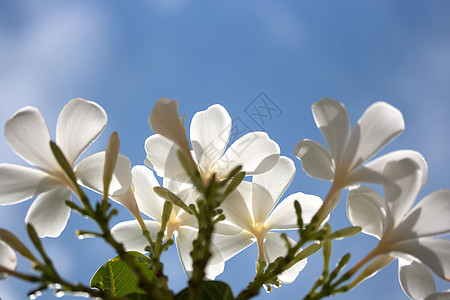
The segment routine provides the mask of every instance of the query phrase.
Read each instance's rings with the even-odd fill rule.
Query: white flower
[[[421,168],[413,161],[409,159],[391,162],[386,165],[383,175],[385,179],[383,186],[384,188],[385,200],[381,195],[369,188],[360,186],[351,188],[349,194],[347,204],[347,212],[349,219],[353,225],[362,227],[364,233],[377,237],[380,241],[373,251],[368,255],[367,260],[379,255],[389,255],[423,263],[441,277],[450,280],[450,240],[434,238],[450,233],[450,190],[439,190],[425,197],[411,210],[421,186],[422,180]],[[428,284],[426,279],[423,283],[423,289]],[[400,280],[406,282],[401,273]],[[405,290],[412,291],[411,286]],[[404,290],[406,285],[402,283]]]
[[[334,181],[341,189],[358,182],[382,184],[382,172],[387,162],[404,158],[410,158],[420,165],[423,173],[422,184],[427,181],[427,165],[422,156],[417,152],[409,150],[402,150],[389,153],[363,165],[369,159],[373,156],[404,130],[404,122],[402,114],[399,110],[385,102],[376,102],[370,106],[359,120],[352,131],[348,112],[343,104],[333,99],[324,98],[312,105],[312,112],[317,126],[321,131],[330,150],[315,141],[306,139],[296,144],[294,151],[295,155],[302,161],[302,167],[309,176],[324,180]]]
[[[14,152],[34,167],[32,168],[4,163],[0,164],[0,205],[8,205],[18,203],[39,195],[29,209],[25,219],[25,223],[32,223],[40,237],[48,236],[53,237],[59,236],[65,227],[70,214],[70,209],[64,202],[71,199],[71,191],[75,191],[73,186],[56,160],[49,145],[51,140],[47,124],[38,109],[29,106],[21,109],[10,119],[6,122],[4,131],[6,140]],[[101,133],[107,124],[107,116],[103,109],[96,103],[78,98],[70,101],[63,108],[58,119],[56,131],[56,142],[72,167],[83,152]],[[85,158],[75,166],[74,171],[81,183],[88,187],[98,191],[103,191],[103,169],[105,157],[105,152],[100,152]],[[111,195],[125,193],[131,180],[129,172],[131,162],[121,154],[118,159],[110,190]]]
[[[269,263],[273,262],[276,258],[287,254],[285,243],[280,234],[272,231],[281,230],[298,229],[297,217],[294,207],[294,202],[299,200],[302,210],[302,218],[305,224],[309,223],[312,217],[323,203],[318,196],[304,194],[299,192],[289,196],[277,205],[282,195],[291,183],[295,173],[295,165],[289,158],[282,156],[274,167],[269,171],[263,174],[253,176],[253,182],[243,181],[234,192],[229,195],[222,205],[226,219],[244,230],[234,239],[228,239],[224,236],[216,236],[216,243],[226,260],[233,256],[255,242],[258,246],[258,259]],[[280,281],[287,283],[294,281],[306,264],[306,259],[299,262],[279,275]],[[295,241],[288,237],[291,244],[295,246]]]
[[[15,270],[15,269],[17,265],[17,258],[15,253],[11,247],[7,244],[4,242],[0,240],[0,266],[7,269],[11,270]],[[0,272],[0,280],[9,277],[9,274],[4,272]]]
[[[153,188],[159,186],[157,181],[151,170],[144,166],[135,166],[132,170],[132,185],[131,190],[127,194],[120,196],[115,200],[121,203],[136,203],[139,210],[146,215],[154,220],[144,220],[143,222],[154,240],[161,227],[161,219],[165,200],[154,193]],[[189,277],[193,269],[190,253],[193,248],[193,242],[197,236],[197,221],[195,217],[178,207],[174,205],[166,229],[166,236],[169,240],[174,235],[177,248],[180,260],[185,271]],[[120,223],[114,226],[111,231],[112,235],[119,241],[123,243],[127,251],[135,250],[144,253],[148,242],[142,233],[142,225],[135,220]],[[224,260],[220,252],[212,242],[210,250],[213,254],[205,270],[207,278],[211,280],[224,271]],[[200,195],[191,188],[171,181],[165,180],[166,189],[168,188],[176,194],[188,205],[195,202],[196,197]],[[133,201],[123,199],[133,197]],[[132,213],[136,216],[136,212]]]
[[[267,171],[273,167],[279,159],[280,147],[263,132],[251,132],[238,139],[225,151],[230,138],[232,124],[228,112],[220,105],[216,104],[203,111],[196,113],[192,119],[190,130],[190,137],[193,150],[193,158],[198,165],[200,173],[206,182],[214,173],[217,180],[223,179],[236,167],[240,165],[247,175],[259,174]],[[177,153],[180,144],[173,138],[169,139],[159,134],[149,136],[144,145],[147,153],[145,164],[157,172],[158,176],[184,182],[189,179],[178,158]]]

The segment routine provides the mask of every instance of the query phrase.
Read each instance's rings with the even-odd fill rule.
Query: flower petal
[[[383,172],[385,167],[388,162],[405,159],[411,159],[417,163],[422,173],[422,180],[421,187],[424,186],[428,178],[428,167],[426,162],[422,155],[419,152],[411,150],[398,150],[379,157],[375,159],[354,171],[351,175],[349,179],[349,183],[366,182],[364,183],[382,184],[383,180]]]
[[[340,160],[347,142],[350,136],[351,128],[348,112],[343,104],[331,98],[324,98],[312,105],[312,113],[317,126],[320,130],[325,139],[330,150],[331,155],[336,162]]]
[[[75,162],[81,154],[92,142],[96,140],[103,131],[107,123],[107,117],[106,113],[101,106],[94,102],[78,98],[76,98],[69,101],[63,108],[59,116],[56,129],[56,144],[60,147],[69,163],[73,166]]]
[[[277,143],[270,139],[266,133],[262,132],[250,132],[237,140],[228,148],[223,156],[218,161],[215,171],[218,179],[226,178],[231,170],[240,165],[242,166],[242,171],[245,171],[247,175],[261,174],[271,169],[279,161],[280,149]]]
[[[17,265],[17,257],[15,253],[11,247],[2,241],[0,239],[0,266],[10,270],[15,270]],[[9,277],[9,274],[7,273],[0,272],[0,280]]]
[[[25,222],[32,224],[39,237],[58,237],[66,226],[71,211],[65,202],[71,200],[71,191],[65,187],[51,190],[40,195],[36,198],[30,207],[25,218]]]
[[[360,186],[350,188],[347,201],[347,215],[352,225],[362,227],[362,231],[366,234],[374,236],[380,239],[383,234],[386,222],[387,207],[386,202],[382,197],[382,196],[375,191],[367,187]]]
[[[136,220],[130,220],[132,221],[127,221],[116,224],[111,230],[111,234],[118,242],[122,243],[127,251],[137,251],[142,253],[146,253],[145,248],[150,244],[144,235],[142,229],[139,224]],[[161,224],[155,221],[145,220],[144,222],[149,232],[152,239],[156,239],[158,233],[161,228]]]
[[[29,106],[21,109],[6,122],[4,130],[4,133],[6,141],[16,154],[32,165],[51,174],[60,169],[60,168],[51,150],[50,145],[51,137],[45,120],[38,109]]]
[[[133,193],[132,189],[130,188],[127,192],[119,196],[115,197],[109,197],[114,201],[122,205],[134,216],[136,220],[143,223],[143,220],[140,211]]]
[[[186,130],[183,123],[185,118],[179,118],[178,105],[177,100],[170,100],[166,98],[162,98],[157,101],[154,107],[149,118],[149,124],[153,132],[160,134],[175,143],[181,148],[188,152],[190,151],[189,143],[186,134]]]
[[[252,214],[255,224],[261,223],[261,224],[265,222],[268,217],[270,212],[274,209],[275,203],[270,193],[266,188],[255,183],[252,183]]]
[[[240,227],[250,232],[254,231],[253,230],[253,226],[254,222],[248,207],[244,198],[249,196],[241,192],[239,187],[229,195],[221,205],[227,220]]]
[[[446,300],[450,299],[450,290],[447,290],[442,292],[436,293],[434,293],[425,298],[425,300]]]
[[[99,193],[103,193],[103,173],[105,161],[105,151],[90,155],[79,162],[74,169],[75,173],[82,184],[87,187]],[[118,196],[127,192],[131,183],[131,174],[130,170],[131,166],[131,161],[125,156],[119,153],[109,189],[109,195],[114,196]]]
[[[410,261],[402,258],[398,258],[398,271],[399,281],[403,290],[407,296],[413,299],[425,299],[429,295],[435,293],[435,283],[433,278],[431,274],[426,267],[422,264],[414,261]]]
[[[450,240],[431,238],[422,238],[420,239],[412,239],[392,245],[390,249],[392,251],[402,252],[410,255],[416,258],[431,269],[439,276],[450,282]]]
[[[240,232],[232,235],[230,234],[223,234],[213,233],[212,240],[218,248],[222,254],[225,261],[226,261],[245,249],[251,245],[255,242],[254,236],[247,231],[239,228]],[[220,222],[219,224],[216,226],[220,226]]]
[[[396,234],[403,239],[442,235],[450,233],[450,190],[443,189],[434,192],[425,197],[422,201],[420,201],[395,230]]]
[[[143,213],[157,221],[161,220],[162,213],[165,200],[161,198],[153,192],[153,188],[160,186],[152,171],[146,167],[141,165],[133,166],[132,173],[132,178],[134,189],[134,194],[139,208]]]
[[[399,161],[394,161],[387,164],[383,173],[384,181],[383,185],[384,189],[385,199],[387,202],[389,209],[387,224],[386,228],[392,228],[398,225],[404,216],[412,206],[418,194],[421,183],[421,172],[418,165],[412,160],[408,159],[404,159]]]
[[[188,177],[178,158],[177,152],[180,148],[173,142],[159,134],[155,134],[147,138],[145,142],[145,148],[147,155],[145,162],[145,165],[152,169],[161,177],[166,177],[172,180],[184,182],[188,180]]]
[[[278,162],[273,168],[266,172],[262,174],[254,175],[251,181],[263,187],[270,193],[273,203],[273,204],[277,203],[283,194],[289,186],[293,179],[296,171],[294,162],[289,158],[285,156],[281,156]]]
[[[178,233],[175,240],[180,260],[182,264],[184,270],[187,276],[190,277],[192,273],[193,269],[193,263],[191,258],[190,253],[193,249],[193,242],[197,236],[197,230],[186,226],[182,226],[177,229]],[[211,242],[210,246],[210,250],[212,255],[205,269],[205,277],[210,280],[213,280],[219,275],[223,272],[225,264],[224,259],[221,253],[215,244]]]
[[[345,150],[343,157],[343,168],[352,170],[370,158],[402,132],[405,126],[402,114],[398,109],[385,102],[376,102],[369,107],[358,121],[352,133]]]
[[[294,149],[294,154],[300,159],[302,164],[302,168],[306,174],[312,177],[324,180],[331,181],[334,177],[334,168],[331,156],[329,151],[324,147],[320,144],[316,142],[311,140],[306,139],[297,143]]]
[[[2,163],[0,166],[0,205],[6,205],[15,204],[26,200],[39,194],[47,191],[56,187],[61,186],[61,183],[48,174],[40,170],[12,164]]]
[[[309,195],[299,192],[289,196],[279,203],[272,212],[265,223],[265,227],[271,230],[275,230],[298,229],[297,216],[294,206],[294,202],[298,201],[301,207],[302,215],[302,220],[305,225],[309,224],[312,218],[322,205],[322,201],[320,197],[313,195]]]
[[[265,259],[270,263],[274,261],[278,257],[287,255],[287,248],[284,240],[279,233],[270,232],[266,234],[264,244],[264,251]],[[277,276],[279,280],[284,283],[290,283],[294,281],[297,277],[300,271],[305,267],[307,263],[307,259],[305,258],[294,265]],[[296,243],[291,237],[287,237],[291,245],[295,245]],[[301,251],[302,249],[298,250]]]
[[[219,159],[223,154],[229,140],[231,131],[231,119],[228,113],[224,107],[218,104],[210,106],[206,111],[197,112],[192,118],[190,130],[190,137],[193,149],[199,165],[202,170],[207,173],[213,171],[214,167]]]

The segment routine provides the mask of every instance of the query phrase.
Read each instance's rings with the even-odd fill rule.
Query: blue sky
[[[300,163],[293,155],[293,148],[300,139],[309,138],[323,143],[323,138],[313,122],[310,105],[323,97],[332,97],[345,103],[354,124],[369,105],[379,100],[391,103],[402,111],[406,124],[406,131],[382,152],[411,148],[420,151],[427,160],[430,171],[429,180],[419,198],[441,188],[449,188],[450,108],[450,3],[446,1],[210,1],[161,0],[157,1],[75,1],[53,2],[1,1],[0,6],[0,120],[2,130],[7,119],[23,106],[31,105],[40,109],[54,134],[57,115],[66,102],[75,97],[81,97],[98,102],[108,113],[109,123],[102,137],[89,149],[90,153],[102,150],[110,133],[118,130],[122,144],[121,152],[130,157],[133,165],[142,164],[145,158],[144,141],[151,133],[147,120],[154,103],[162,96],[178,100],[181,113],[185,112],[188,125],[194,113],[218,102],[225,106],[233,118],[251,130],[264,130],[280,145],[281,153],[296,160],[297,174],[286,195],[299,191],[325,196],[329,184],[309,178],[302,172]],[[99,240],[76,240],[73,233],[77,229],[93,228],[90,222],[73,213],[61,238],[43,241],[65,277],[87,283],[95,270],[115,254]],[[398,283],[396,262],[350,293],[334,299],[406,299]],[[230,282],[236,295],[254,275],[255,247],[251,247],[227,263],[225,271],[218,279]],[[312,258],[295,283],[283,286],[269,295],[262,292],[258,299],[302,298],[320,272],[322,256],[318,254]],[[23,220],[31,200],[17,205],[0,207],[0,227],[11,230],[26,240]],[[335,260],[349,250],[353,253],[352,265],[376,244],[373,238],[359,236],[335,243]],[[245,111],[263,91],[278,108],[278,112],[261,127]],[[185,285],[186,279],[173,248],[164,258],[173,289],[179,290]],[[31,286],[15,279],[0,282],[0,299],[22,299]],[[348,226],[344,198],[332,216],[331,224],[336,229]],[[0,162],[26,164],[12,152],[2,137],[0,141]],[[437,279],[438,290],[449,289],[449,284]],[[116,222],[132,218],[124,209]],[[25,261],[19,261],[21,271],[30,268]],[[41,299],[53,299],[49,293]]]

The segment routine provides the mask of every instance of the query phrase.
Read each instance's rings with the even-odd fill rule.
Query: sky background
[[[53,137],[59,111],[71,98],[80,97],[97,102],[106,110],[109,120],[106,130],[84,155],[103,150],[109,135],[117,130],[121,139],[121,152],[129,157],[133,165],[142,164],[145,158],[144,141],[151,133],[147,120],[154,103],[162,97],[179,100],[179,112],[185,113],[188,126],[194,113],[216,103],[222,104],[242,130],[265,130],[280,146],[282,154],[295,160],[297,173],[285,196],[298,191],[324,197],[331,184],[306,177],[293,153],[294,145],[305,137],[325,143],[312,118],[311,105],[323,97],[331,97],[345,103],[353,125],[370,104],[376,101],[385,101],[402,110],[406,124],[406,131],[381,152],[412,148],[421,152],[429,164],[429,180],[418,199],[438,189],[450,187],[450,117],[450,1],[187,1],[183,0],[137,1],[0,1],[0,120],[2,135],[4,123],[20,108],[29,105],[39,108],[46,119]],[[75,229],[94,229],[92,223],[73,212],[64,233],[57,239],[44,238],[44,245],[65,278],[87,284],[95,270],[115,255],[102,241],[93,239],[76,240]],[[351,292],[332,299],[406,299],[398,282],[396,261]],[[256,299],[302,299],[321,272],[321,253],[314,255],[294,283],[285,285],[268,295],[263,291]],[[235,295],[253,278],[257,249],[254,245],[226,263],[225,272],[216,279],[229,282]],[[17,205],[0,207],[0,227],[14,232],[29,245],[23,221],[31,200]],[[333,262],[347,252],[352,252],[351,267],[377,244],[375,238],[360,235],[334,244]],[[171,288],[179,292],[187,283],[174,247],[163,257]],[[1,300],[23,299],[33,285],[11,278],[0,282]],[[279,109],[263,122],[248,113],[262,97]],[[349,225],[345,212],[345,196],[333,214],[330,222],[335,230]],[[0,161],[26,165],[8,146],[2,136],[0,140]],[[133,219],[127,211],[118,206],[120,213],[113,223]],[[449,284],[437,278],[437,290],[449,289]],[[20,259],[18,269],[27,272],[30,264]],[[53,293],[47,292],[40,299],[54,299]]]

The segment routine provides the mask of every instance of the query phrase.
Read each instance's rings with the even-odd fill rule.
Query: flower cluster
[[[269,292],[272,286],[293,282],[307,263],[307,257],[323,247],[325,270],[306,299],[317,299],[353,288],[398,258],[400,285],[411,299],[431,299],[448,296],[448,292],[436,293],[433,278],[428,269],[446,280],[450,280],[450,240],[435,237],[450,234],[450,190],[442,190],[432,193],[410,210],[428,175],[427,164],[421,154],[412,150],[401,150],[389,153],[365,163],[405,129],[402,112],[387,103],[378,102],[370,106],[352,130],[347,110],[341,102],[327,98],[312,105],[314,120],[324,136],[328,149],[314,141],[306,139],[297,143],[293,152],[301,161],[303,170],[312,177],[333,182],[323,201],[319,196],[297,192],[283,198],[296,173],[295,163],[289,158],[280,154],[280,147],[264,132],[250,132],[229,145],[232,126],[231,118],[225,108],[217,104],[195,114],[191,121],[188,138],[183,118],[179,117],[177,101],[164,98],[157,101],[149,119],[150,128],[156,133],[145,140],[146,157],[143,164],[132,167],[129,158],[118,153],[119,143],[112,138],[106,150],[78,160],[81,155],[101,134],[107,123],[106,113],[97,103],[78,98],[70,101],[63,108],[58,119],[55,142],[52,142],[45,120],[35,107],[24,107],[6,122],[4,131],[7,142],[14,152],[35,168],[0,163],[0,205],[10,205],[36,197],[25,218],[31,238],[45,260],[41,264],[14,235],[4,230],[0,231],[0,279],[12,275],[40,280],[15,271],[17,261],[16,252],[32,260],[36,270],[45,273],[41,280],[48,285],[49,277],[63,290],[83,292],[96,297],[106,297],[108,290],[104,285],[91,282],[93,289],[70,284],[60,279],[45,257],[39,238],[59,236],[66,226],[72,208],[99,223],[101,231],[88,234],[103,238],[116,249],[120,259],[132,269],[139,282],[138,293],[147,292],[152,298],[165,299],[173,297],[158,257],[174,242],[182,265],[189,280],[189,294],[192,300],[198,298],[204,279],[213,280],[225,270],[225,262],[255,242],[257,247],[255,280],[237,298],[244,299],[254,296],[263,285]],[[336,277],[349,259],[344,257],[333,272],[328,271],[332,240],[361,232],[379,238],[377,246],[358,263],[341,277]],[[327,223],[345,188],[349,188],[347,203],[348,218],[354,227],[333,232]],[[107,198],[126,207],[135,219],[117,224],[109,230],[108,223],[115,212]],[[87,188],[103,195],[103,201],[94,207],[90,204],[81,187]],[[384,188],[384,197],[369,187],[358,185],[362,183],[378,184]],[[140,267],[143,257],[135,261],[136,253],[150,257],[145,273]],[[287,235],[284,231],[298,232],[299,240]],[[81,206],[71,201],[72,193],[80,200]],[[145,279],[147,270],[152,270],[152,280]],[[358,276],[349,283],[349,279],[359,271]]]

